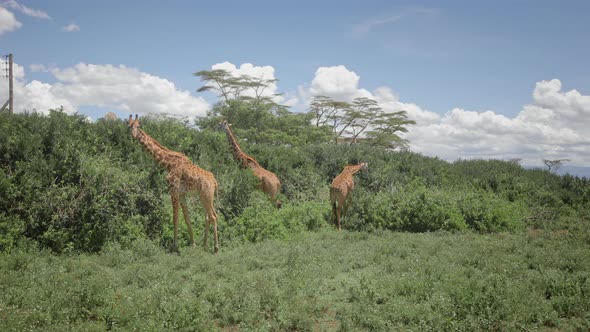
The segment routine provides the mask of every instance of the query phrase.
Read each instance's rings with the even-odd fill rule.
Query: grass
[[[174,331],[309,330],[325,331],[352,330],[389,331],[400,330],[588,330],[590,326],[590,252],[588,244],[565,232],[530,231],[520,234],[427,233],[421,234],[383,232],[373,233],[329,231],[305,234],[291,241],[270,241],[254,244],[228,243],[217,256],[195,248],[181,248],[181,255],[171,254],[149,241],[136,241],[127,249],[112,244],[99,254],[62,255],[57,256],[44,251],[22,249],[0,256],[0,331],[42,330],[47,331],[102,331],[107,330]]]

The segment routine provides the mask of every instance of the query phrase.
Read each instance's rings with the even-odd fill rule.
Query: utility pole
[[[11,52],[8,57],[9,57],[9,110],[11,114],[14,113],[13,102],[13,56]]]
[[[8,75],[4,77],[8,78],[9,82],[9,98],[0,109],[0,112],[4,111],[4,110],[8,104],[9,110],[9,112],[12,114],[14,110],[13,105],[13,56],[14,55],[10,54],[7,56],[6,55],[8,67]]]

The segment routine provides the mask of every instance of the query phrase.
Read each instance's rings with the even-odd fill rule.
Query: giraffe
[[[263,192],[269,195],[271,201],[277,208],[281,208],[282,204],[279,200],[276,199],[276,196],[280,191],[281,184],[277,176],[273,173],[265,169],[252,157],[244,153],[241,149],[231,129],[231,125],[224,119],[220,124],[221,128],[225,131],[229,142],[232,148],[232,152],[235,159],[240,163],[241,167],[251,169],[253,173],[260,181],[259,185]]]
[[[334,178],[330,187],[330,198],[332,207],[331,220],[336,222],[339,231],[341,229],[341,219],[347,210],[352,201],[352,192],[354,188],[354,180],[353,175],[357,173],[359,170],[366,171],[368,170],[368,163],[362,162],[356,165],[349,165],[345,166],[343,171],[339,175]]]
[[[130,114],[128,125],[131,130],[132,137],[138,140],[159,164],[168,171],[167,179],[173,210],[173,216],[174,234],[173,247],[175,251],[178,251],[177,243],[178,225],[178,212],[179,206],[182,208],[183,216],[189,232],[192,246],[195,247],[194,235],[189,215],[186,199],[186,195],[192,193],[198,193],[202,204],[206,211],[206,220],[203,244],[207,251],[207,241],[210,225],[213,224],[214,246],[215,254],[219,249],[217,229],[217,215],[215,211],[213,201],[218,185],[216,179],[212,173],[202,169],[192,163],[188,157],[181,153],[170,150],[165,147],[142,130],[137,115],[135,117],[135,121]]]

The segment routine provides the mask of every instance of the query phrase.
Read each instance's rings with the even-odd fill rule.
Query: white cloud
[[[321,67],[317,69],[309,91],[312,97],[322,95],[330,97],[336,100],[351,101],[355,98],[360,97],[369,97],[372,95],[366,90],[359,88],[359,83],[360,77],[354,72],[349,70],[343,65],[327,67]]]
[[[443,115],[438,123],[418,124],[407,135],[413,150],[430,155],[437,155],[445,159],[470,158],[495,158],[500,159],[521,158],[524,164],[539,165],[542,159],[557,159],[568,158],[575,165],[590,165],[590,137],[586,133],[590,123],[590,97],[582,95],[575,90],[565,92],[561,91],[561,81],[555,80],[538,82],[533,92],[533,102],[525,106],[515,118],[509,118],[491,111],[477,112],[456,108]]]
[[[42,19],[51,19],[51,17],[45,12],[41,10],[33,9],[29,7],[23,5],[14,0],[6,0],[3,5],[7,6],[24,14],[28,16],[29,16]]]
[[[518,115],[512,118],[488,110],[480,112],[455,108],[443,115],[422,109],[418,104],[401,101],[399,96],[389,87],[380,87],[371,92],[359,87],[360,77],[354,72],[349,70],[344,66],[320,67],[316,72],[309,88],[300,86],[298,92],[306,107],[313,96],[324,95],[336,100],[349,101],[357,97],[367,97],[377,100],[385,112],[406,110],[409,118],[418,123],[408,127],[409,131],[405,136],[409,141],[413,151],[450,160],[476,158],[506,159],[521,158],[524,164],[540,165],[542,159],[570,159],[572,164],[590,166],[590,137],[587,133],[590,126],[590,96],[586,96],[574,90],[564,92],[560,81],[556,79],[537,83],[532,95],[532,103],[524,106]]]
[[[19,80],[23,78],[24,78],[25,74],[24,68],[21,66],[15,63],[13,63],[13,76],[15,80]],[[7,80],[2,80],[0,81],[4,81],[5,84],[8,85]]]
[[[410,118],[421,122],[430,123],[438,121],[440,117],[438,114],[423,110],[416,104],[401,102],[398,95],[389,87],[380,87],[371,92],[365,89],[359,87],[360,77],[355,72],[348,69],[343,65],[328,67],[319,67],[316,71],[310,87],[307,88],[300,86],[297,92],[307,108],[313,96],[326,96],[334,100],[350,102],[359,97],[364,97],[375,99],[386,112],[393,112],[401,110],[406,110]]]
[[[69,32],[75,32],[80,31],[80,27],[77,25],[73,23],[70,24],[66,26],[62,27],[62,31]]]
[[[55,93],[54,87],[50,84],[41,82],[34,79],[33,81],[15,88],[15,111],[20,111],[27,110],[31,111],[35,110],[41,113],[48,113],[49,109],[55,109],[61,106],[69,113],[74,113],[77,109],[77,105],[71,101]]]
[[[0,35],[4,34],[4,33],[13,31],[21,27],[22,23],[17,20],[13,13],[2,7],[0,7]]]
[[[387,15],[370,18],[362,22],[353,25],[352,30],[353,36],[358,37],[364,36],[380,26],[392,24],[412,16],[430,16],[437,15],[439,11],[433,8],[417,6],[412,7],[408,7],[391,14]]]
[[[49,71],[45,65],[41,64],[31,64],[30,66],[29,64],[29,69],[33,72],[45,72]]]
[[[375,90],[370,98],[375,99],[386,112],[394,112],[404,110],[406,111],[409,118],[420,124],[431,124],[440,121],[440,115],[430,111],[424,110],[419,106],[413,103],[409,103],[401,102],[398,95],[394,93],[392,89],[388,87],[380,87]]]
[[[203,98],[194,96],[188,91],[180,90],[170,81],[126,66],[98,65],[81,63],[73,67],[62,69],[58,68],[48,69],[41,65],[34,65],[35,69],[50,72],[58,82],[51,84],[38,81],[25,82],[23,66],[15,65],[15,112],[36,110],[40,112],[46,112],[50,109],[63,106],[68,113],[76,112],[81,107],[85,106],[100,107],[141,114],[166,114],[174,116],[191,117],[205,115],[209,105]],[[6,81],[3,80],[0,93],[0,97],[3,101],[6,97]]]
[[[243,63],[239,68],[235,65],[229,62],[225,61],[226,62],[214,64],[211,68],[214,70],[217,69],[223,69],[231,73],[232,75],[237,77],[243,75],[264,79],[275,79],[275,69],[271,66],[256,66],[250,63]]]

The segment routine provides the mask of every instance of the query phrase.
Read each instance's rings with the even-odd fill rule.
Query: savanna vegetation
[[[85,117],[54,110],[47,114],[0,114],[0,330],[375,330],[588,330],[590,326],[590,180],[571,176],[558,176],[546,170],[521,168],[517,163],[497,160],[462,160],[451,163],[399,149],[405,142],[391,138],[410,124],[404,114],[371,120],[398,124],[397,128],[375,121],[367,133],[349,140],[359,129],[335,131],[333,126],[316,124],[317,112],[293,113],[263,97],[231,98],[231,88],[208,116],[193,124],[165,117],[141,117],[143,129],[168,148],[186,154],[195,164],[214,173],[220,186],[215,202],[218,211],[221,251],[217,255],[190,247],[187,229],[181,222],[180,255],[169,253],[172,240],[172,212],[163,171],[130,135],[125,122],[102,119],[90,123]],[[233,159],[225,134],[214,129],[222,117],[230,121],[244,151],[256,158],[261,165],[277,174],[282,182],[281,209],[274,208],[247,169],[241,169]],[[345,230],[338,233],[330,223],[329,183],[347,163],[368,161],[370,171],[357,173],[353,203],[342,223]],[[197,238],[203,235],[204,213],[196,198],[189,202]],[[365,123],[351,110],[334,114],[354,128]]]

